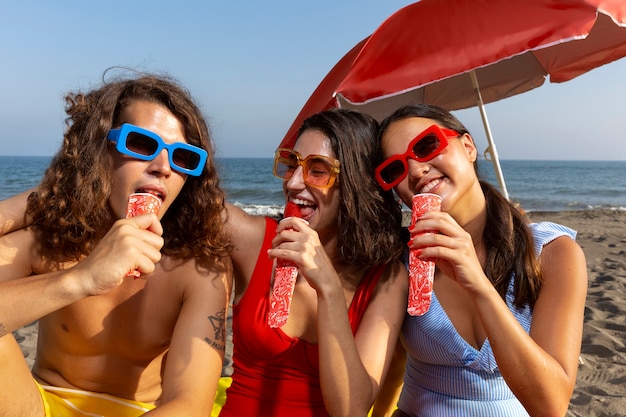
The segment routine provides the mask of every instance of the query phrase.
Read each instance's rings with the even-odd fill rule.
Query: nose
[[[409,157],[407,161],[408,167],[408,176],[419,179],[420,178],[430,171],[430,164],[427,162],[419,162],[416,160]]]
[[[150,163],[149,170],[151,174],[159,176],[169,176],[172,171],[171,166],[169,161],[168,152],[166,149],[162,149],[160,153],[156,155],[156,156]]]
[[[298,166],[293,173],[291,177],[287,181],[286,186],[288,190],[293,191],[299,191],[303,190],[306,186],[304,179],[304,172],[302,166]]]

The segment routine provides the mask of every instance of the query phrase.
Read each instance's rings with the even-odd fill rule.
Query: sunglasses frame
[[[334,184],[337,176],[340,172],[340,161],[334,158],[328,156],[313,154],[309,155],[304,159],[298,152],[288,148],[278,148],[275,153],[273,172],[274,176],[287,181],[292,177],[287,178],[280,176],[277,172],[278,163],[287,159],[281,156],[281,152],[288,152],[291,154],[296,156],[297,165],[302,167],[303,171],[303,179],[306,185],[318,188],[324,189],[332,187]],[[331,168],[330,177],[327,184],[323,186],[315,184],[309,183],[306,178],[308,177],[308,169],[306,165],[307,161],[312,158],[318,158],[328,162]],[[288,161],[291,163],[294,161],[290,160]]]
[[[161,137],[155,133],[150,131],[128,123],[124,123],[119,128],[111,129],[107,135],[107,139],[116,143],[116,148],[119,153],[130,156],[139,160],[150,161],[154,159],[163,149],[167,149],[168,158],[171,168],[186,175],[197,176],[201,175],[207,160],[208,154],[204,149],[193,145],[182,142],[176,142],[171,144],[165,143]],[[127,147],[127,141],[129,133],[136,133],[154,140],[157,144],[157,149],[152,155],[146,155],[133,151]],[[198,166],[193,169],[186,168],[176,164],[173,158],[175,149],[183,149],[198,155],[199,157]]]
[[[390,190],[401,182],[408,175],[408,158],[412,159],[418,162],[426,162],[436,157],[447,147],[448,143],[447,138],[460,137],[459,133],[451,129],[443,128],[437,125],[433,124],[412,139],[404,153],[391,156],[383,161],[375,170],[375,178],[379,185],[386,191]],[[439,145],[436,150],[432,152],[426,157],[418,157],[414,152],[415,147],[421,140],[434,135],[439,141]],[[389,184],[382,177],[381,172],[390,165],[398,160],[404,167],[404,173]]]

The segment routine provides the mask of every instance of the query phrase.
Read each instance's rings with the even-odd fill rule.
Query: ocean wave
[[[281,217],[284,210],[284,205],[271,205],[253,204],[255,205],[248,204],[244,204],[235,202],[234,205],[239,207],[247,213],[251,215],[259,215],[273,217]]]
[[[548,212],[571,211],[605,210],[620,211],[626,211],[626,206],[598,205],[591,205],[577,204],[577,203],[565,207],[559,206],[549,206],[528,208],[524,208],[524,211],[528,213],[537,212]],[[284,205],[268,205],[256,204],[254,205],[238,203],[233,203],[247,213],[251,215],[259,215],[277,218],[282,216],[284,208]],[[405,217],[410,215],[410,210],[404,208],[402,211]]]

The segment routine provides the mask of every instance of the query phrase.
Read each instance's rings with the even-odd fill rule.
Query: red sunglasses
[[[457,137],[461,135],[453,130],[440,127],[436,125],[431,125],[410,142],[405,153],[394,155],[388,158],[375,169],[375,176],[377,181],[385,191],[390,190],[402,181],[408,173],[408,158],[421,162],[425,162],[431,160],[439,154],[447,147],[448,143],[447,138]]]

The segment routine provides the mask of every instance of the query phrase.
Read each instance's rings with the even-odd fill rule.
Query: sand
[[[567,416],[588,417],[614,417],[626,415],[626,211],[595,211],[554,212],[538,212],[530,213],[530,217],[535,221],[550,221],[562,224],[578,231],[577,240],[586,254],[589,277],[589,287],[587,300],[581,358],[575,391],[572,397]],[[36,338],[37,324],[33,323],[15,333],[24,352],[27,361],[31,366],[36,354]]]
[[[568,226],[578,231],[577,240],[583,249],[587,260],[589,281],[581,355],[583,362],[579,367],[576,387],[570,403],[568,416],[593,417],[622,417],[626,415],[626,224],[626,211],[589,211],[585,212],[531,213],[531,218],[536,221],[548,220]]]

